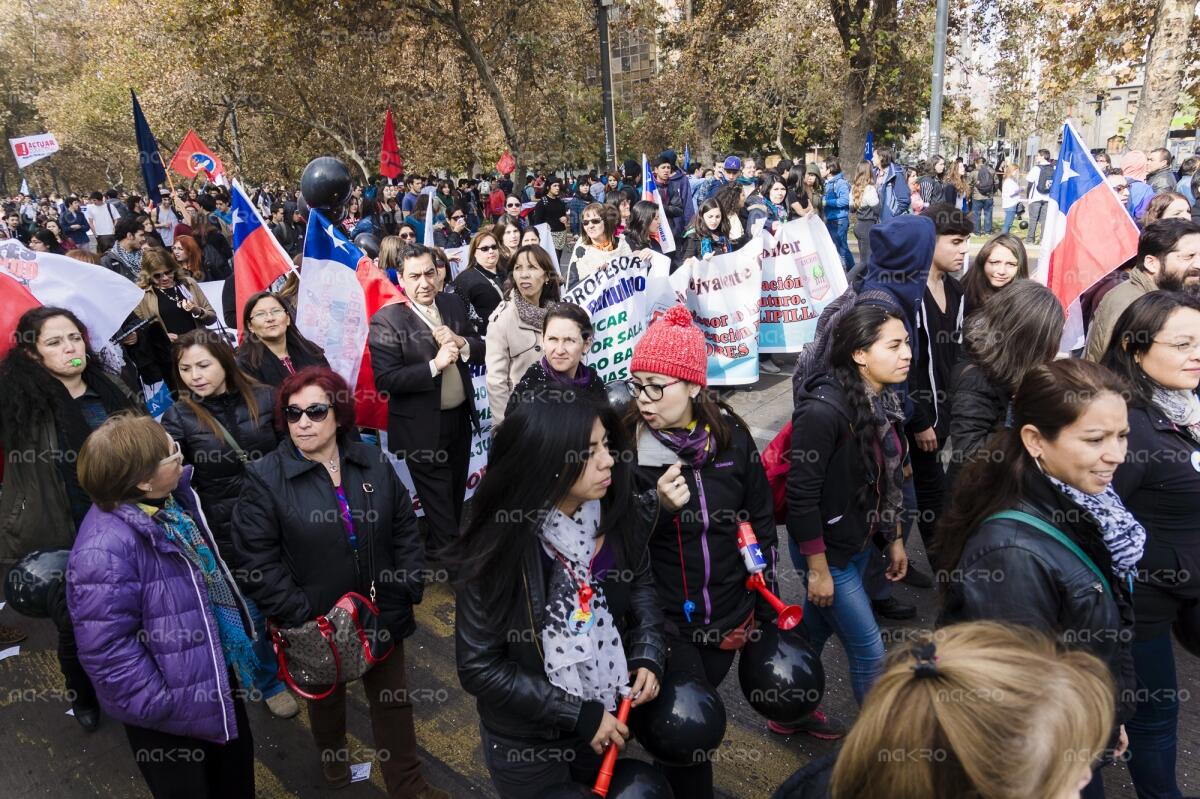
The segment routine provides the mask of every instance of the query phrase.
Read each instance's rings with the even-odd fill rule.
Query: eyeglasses
[[[489,252],[494,251],[498,249],[498,245],[492,244],[494,245],[482,245],[476,248],[477,252]]]
[[[172,439],[171,444],[171,450],[169,455],[159,461],[159,465],[166,465],[175,461],[181,461],[183,457],[180,444],[177,440]]]
[[[679,379],[663,384],[643,384],[631,379],[624,381],[630,393],[635,399],[644,394],[651,401],[658,401],[662,399],[665,388],[685,381]]]
[[[289,424],[295,424],[299,422],[302,416],[307,416],[311,422],[318,423],[324,421],[328,414],[330,409],[330,405],[321,403],[317,403],[302,409],[296,406],[290,405],[284,409],[285,418]]]
[[[1153,342],[1174,350],[1182,356],[1187,356],[1194,352],[1200,352],[1200,340],[1195,341],[1175,342],[1167,342],[1153,338]]]
[[[277,308],[269,310],[257,311],[250,315],[250,319],[253,321],[262,321],[266,319],[272,319],[278,316],[287,314],[285,310],[281,308]]]
[[[400,234],[398,237],[405,241],[415,241],[416,236],[412,233],[407,234]]]
[[[598,218],[591,218],[587,219],[583,219],[582,224],[586,226],[598,225],[602,225],[603,221]]]

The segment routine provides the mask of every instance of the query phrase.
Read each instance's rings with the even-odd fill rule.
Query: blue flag
[[[690,168],[690,153],[689,148],[687,143],[685,143],[684,162],[683,168],[686,173]]]
[[[872,162],[874,149],[873,142],[873,132],[869,131],[867,135],[864,150],[864,160]]]
[[[166,173],[157,143],[148,125],[134,91],[131,89],[132,104],[139,163],[146,191],[146,197],[156,204],[161,202],[160,184],[166,181]]]

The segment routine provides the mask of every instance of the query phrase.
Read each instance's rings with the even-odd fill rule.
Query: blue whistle
[[[683,606],[683,612],[688,623],[692,623],[692,614],[696,609],[695,603],[689,599],[684,601]]]

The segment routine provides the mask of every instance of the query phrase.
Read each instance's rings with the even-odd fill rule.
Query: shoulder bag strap
[[[1072,540],[1064,533],[1044,520],[1034,515],[1018,510],[1007,510],[999,512],[988,517],[984,522],[996,519],[1006,519],[1020,522],[1036,529],[1052,537],[1078,557],[1096,576],[1101,582],[1107,592],[1111,595],[1112,591],[1108,580],[1090,557]]]
[[[224,425],[213,414],[212,418],[220,430],[226,443],[237,453],[239,460],[243,463],[249,462],[249,458],[246,452],[242,449],[234,438]]]

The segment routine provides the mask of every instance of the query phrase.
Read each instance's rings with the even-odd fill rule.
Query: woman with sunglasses
[[[566,288],[570,289],[583,280],[589,277],[614,258],[623,255],[630,255],[632,251],[623,238],[616,236],[616,230],[620,220],[617,207],[606,203],[592,203],[585,207],[581,215],[581,235],[573,247],[571,259],[567,271]]]
[[[49,306],[27,310],[17,322],[11,348],[0,363],[0,443],[5,455],[4,487],[0,494],[0,563],[15,561],[32,551],[69,549],[92,502],[78,482],[76,465],[80,448],[89,435],[109,416],[144,407],[116,377],[107,373],[89,343],[87,328],[70,310]],[[58,631],[57,652],[67,689],[75,693],[72,702],[76,721],[88,732],[96,729],[100,718],[94,689],[77,656],[73,628],[64,602],[53,602],[49,614]]]
[[[512,217],[520,223],[522,202],[516,195],[507,195],[504,200],[503,215]],[[502,221],[498,217],[497,222]]]
[[[247,595],[257,603],[263,614],[283,628],[297,627],[327,612],[345,594],[353,591],[377,601],[381,624],[395,643],[395,650],[363,676],[376,749],[391,753],[380,765],[389,796],[449,797],[426,783],[417,753],[412,704],[407,695],[403,640],[415,630],[413,607],[423,596],[424,557],[410,496],[381,449],[352,439],[355,419],[353,393],[344,380],[330,369],[311,367],[287,378],[279,389],[275,412],[276,425],[286,426],[286,437],[274,451],[247,465],[243,488],[233,513],[233,532],[239,569]],[[327,698],[308,701],[308,717],[328,787],[343,787],[351,781],[346,735],[346,685],[341,684]]]
[[[241,490],[246,463],[275,449],[279,438],[273,423],[273,391],[255,382],[238,370],[233,349],[214,331],[200,330],[181,335],[171,349],[179,386],[179,398],[162,416],[162,425],[181,448],[185,463],[193,466],[193,484],[220,555],[227,560],[232,560],[231,512]],[[277,675],[276,661],[264,619],[252,602],[247,605],[257,636],[253,672],[247,675],[255,692],[254,699],[264,699],[272,715],[288,719],[298,713],[298,705]]]
[[[103,710],[121,722],[151,796],[158,798],[191,797],[254,799],[255,779],[253,738],[239,685],[248,685],[255,667],[251,625],[244,599],[210,532],[190,482],[191,467],[183,467],[180,445],[149,417],[114,416],[92,432],[79,454],[79,483],[95,503],[81,526],[68,562],[67,606],[78,628],[78,655],[94,682]]]
[[[1134,627],[1133,660],[1139,691],[1136,711],[1126,725],[1130,741],[1129,770],[1139,797],[1180,797],[1176,774],[1180,696],[1170,627],[1200,600],[1200,542],[1197,538],[1195,520],[1200,512],[1200,403],[1195,392],[1200,382],[1200,300],[1185,292],[1153,291],[1135,300],[1118,318],[1103,363],[1130,385],[1128,457],[1116,470],[1112,486],[1132,515],[1146,526],[1145,552],[1138,563],[1133,594]]]
[[[237,352],[238,365],[249,377],[268,386],[277,387],[290,375],[310,366],[328,367],[328,363],[320,347],[306,338],[296,327],[291,304],[280,295],[266,290],[250,296],[243,309],[243,340]]]
[[[488,228],[476,234],[471,242],[468,254],[469,266],[453,280],[455,293],[466,302],[483,322],[479,328],[480,335],[486,335],[488,321],[504,297],[503,286],[507,275],[501,265],[501,256],[498,236]]]
[[[749,427],[730,408],[707,393],[707,358],[703,335],[684,306],[678,304],[649,326],[634,348],[627,384],[635,400],[628,411],[627,424],[635,433],[637,491],[655,490],[661,507],[648,546],[660,607],[667,621],[667,674],[684,673],[716,689],[727,675],[736,654],[758,623],[773,623],[775,616],[767,603],[744,585],[749,574],[738,548],[739,524],[749,522],[761,548],[765,578],[774,585],[777,543],[772,495]],[[713,795],[712,763],[698,755],[694,764],[684,767],[662,765],[676,796],[707,799]]]
[[[467,227],[466,212],[461,206],[451,206],[447,223],[444,225],[435,227],[434,236],[436,246],[443,249],[468,246],[470,238],[470,233]]]
[[[154,319],[172,342],[184,333],[205,327],[216,319],[214,310],[197,283],[191,276],[165,249],[147,247],[143,252],[140,272],[137,283],[145,292],[144,298],[134,312],[140,319]]]

